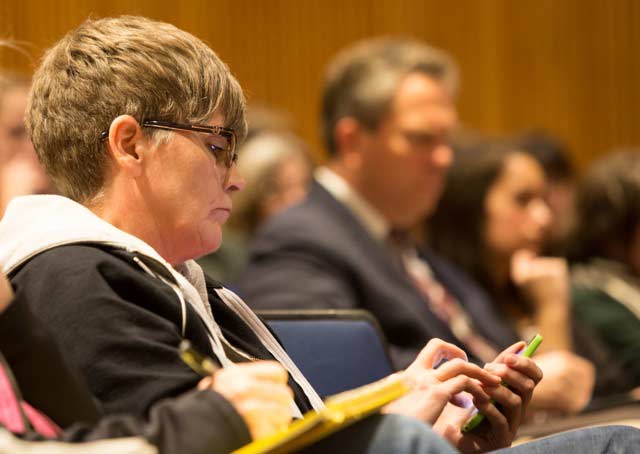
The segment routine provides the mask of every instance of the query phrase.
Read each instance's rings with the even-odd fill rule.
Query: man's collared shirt
[[[381,242],[385,242],[390,231],[389,224],[379,211],[354,190],[346,180],[328,168],[323,166],[316,169],[314,173],[315,180],[336,199],[348,208],[373,238]]]
[[[462,306],[441,284],[434,275],[433,271],[427,262],[420,257],[415,247],[410,241],[406,244],[400,246],[390,239],[391,227],[385,218],[348,183],[345,179],[326,167],[320,167],[315,172],[314,176],[317,182],[342,204],[347,207],[373,238],[393,249],[398,249],[401,265],[434,314],[448,325],[455,337],[471,352],[483,361],[488,362],[497,356],[497,351],[493,345],[475,332],[472,321]]]

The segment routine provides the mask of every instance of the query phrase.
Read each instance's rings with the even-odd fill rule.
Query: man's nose
[[[436,167],[444,169],[448,168],[451,166],[453,159],[453,150],[449,144],[444,143],[438,145],[432,150],[431,155],[431,163]]]

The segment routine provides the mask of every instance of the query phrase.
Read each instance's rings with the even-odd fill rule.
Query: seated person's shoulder
[[[133,260],[134,256],[125,251],[79,244],[56,247],[35,256],[11,275],[11,283],[25,301],[42,317],[48,322],[54,319],[66,325],[70,317],[78,323],[91,319],[93,324],[116,319],[127,321],[145,319],[148,326],[150,317],[154,317],[160,323],[174,325],[181,320],[181,310],[174,291],[160,280],[151,276]]]
[[[102,297],[117,297],[137,300],[140,295],[150,296],[150,292],[155,300],[166,293],[172,295],[172,290],[159,285],[157,280],[147,275],[128,252],[101,246],[84,244],[75,244],[55,247],[34,256],[11,272],[10,278],[13,285],[23,287],[30,300],[49,300],[64,299],[67,305],[74,300],[85,301]]]
[[[294,206],[274,216],[263,224],[257,231],[252,242],[252,247],[254,251],[257,246],[270,248],[278,246],[289,246],[301,247],[305,245],[322,247],[324,249],[333,249],[337,243],[350,237],[352,233],[341,219],[337,219],[334,214],[323,209],[308,204],[308,201],[301,204]]]
[[[284,228],[296,228],[300,226],[311,226],[323,218],[317,214],[316,210],[310,209],[306,202],[289,208],[273,216],[264,222],[262,226],[258,228],[258,232],[273,232],[280,231]]]
[[[20,274],[24,270],[29,270],[36,269],[40,272],[45,273],[53,271],[57,274],[84,272],[98,269],[101,265],[108,264],[115,266],[127,266],[125,264],[127,253],[123,251],[118,251],[106,246],[85,244],[72,244],[68,245],[57,246],[39,253],[26,261],[15,270],[12,275]]]

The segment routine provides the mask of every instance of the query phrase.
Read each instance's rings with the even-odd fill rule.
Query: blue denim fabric
[[[457,451],[443,438],[432,430],[431,427],[416,419],[410,417],[399,415],[386,415],[380,421],[366,451],[366,454],[387,454],[391,453],[408,454],[451,454]]]
[[[640,430],[629,426],[603,426],[566,432],[517,446],[512,448],[503,449],[493,452],[503,454],[539,454],[546,453],[581,454],[635,454],[640,453]]]
[[[458,452],[427,425],[416,419],[400,415],[376,415],[354,424],[303,450],[304,454],[328,453],[333,454],[345,453],[354,454],[450,454]],[[496,454],[546,454],[551,453],[574,454],[640,454],[640,430],[629,426],[603,426],[566,432],[513,447],[492,451]]]
[[[303,454],[337,454],[342,453],[361,454],[452,454],[456,452],[453,447],[427,425],[416,419],[406,416],[391,414],[387,415],[375,415],[358,422],[302,450]]]

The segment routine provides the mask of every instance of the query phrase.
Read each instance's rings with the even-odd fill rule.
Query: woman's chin
[[[187,260],[194,260],[206,255],[210,254],[218,250],[222,242],[222,229],[218,224],[207,223],[195,232],[192,231],[191,234],[183,233],[180,238],[189,238],[187,242],[182,241],[182,246],[177,249],[176,259],[172,262],[181,263]],[[178,242],[173,244],[179,244]]]
[[[217,224],[214,226],[206,229],[201,236],[201,245],[202,253],[199,255],[201,256],[210,254],[218,250],[222,244],[222,228]]]

